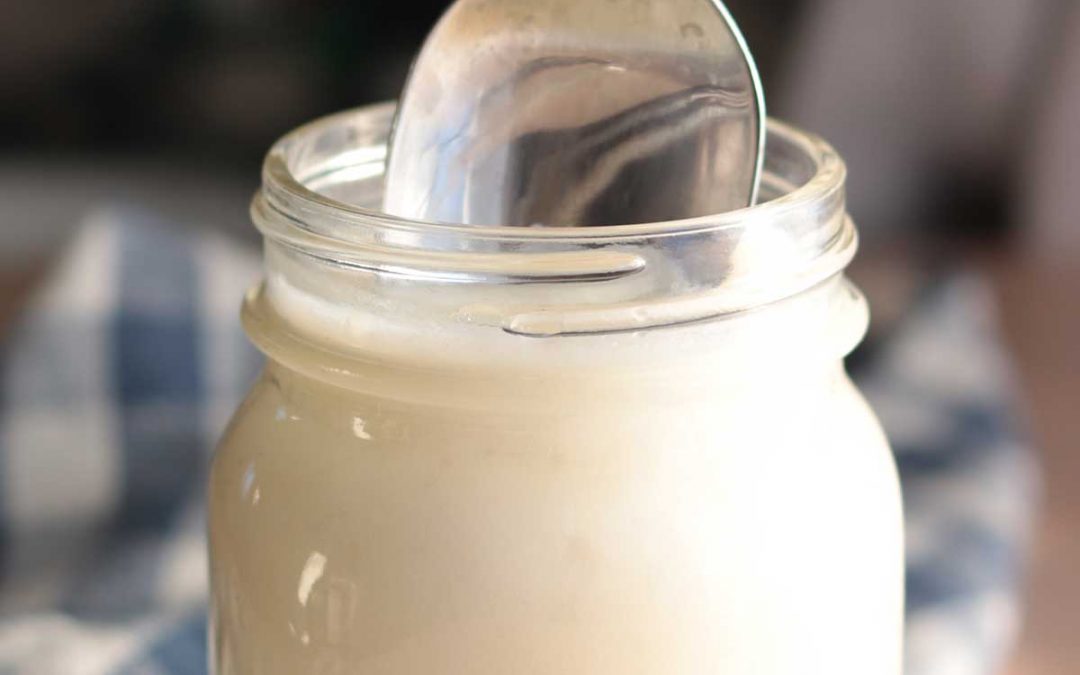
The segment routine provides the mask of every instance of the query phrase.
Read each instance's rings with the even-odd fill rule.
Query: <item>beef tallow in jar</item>
[[[252,214],[265,239],[266,281],[247,297],[243,313],[247,333],[268,358],[265,370],[231,424],[216,457],[211,480],[212,668],[217,675],[363,674],[368,675],[899,675],[902,597],[902,518],[896,469],[880,426],[844,371],[843,359],[862,338],[868,320],[864,299],[842,274],[856,247],[856,232],[844,209],[844,164],[825,142],[776,121],[770,123],[761,203],[741,211],[690,220],[594,228],[453,226],[403,220],[378,212],[392,105],[345,112],[304,126],[279,142],[269,154]]]

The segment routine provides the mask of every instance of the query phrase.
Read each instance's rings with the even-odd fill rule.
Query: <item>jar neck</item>
[[[426,301],[430,306],[440,300],[486,324],[498,313],[503,330],[524,336],[541,337],[640,331],[701,321],[745,311],[803,293],[841,272],[854,255],[858,238],[844,207],[845,168],[836,153],[821,140],[774,121],[769,125],[761,204],[737,211],[688,220],[593,227],[482,227],[403,220],[381,212],[385,150],[394,108],[383,106],[347,112],[303,127],[278,143],[266,159],[263,188],[253,204],[253,219],[268,241],[268,254],[279,258],[269,266],[285,267],[284,252],[315,267],[323,264],[354,271],[393,302],[408,308],[414,296],[435,296]],[[296,270],[286,272],[303,291],[315,285]],[[316,289],[314,296],[334,295],[333,289]]]
[[[265,237],[267,281],[248,302],[248,327],[257,343],[282,362],[308,352],[338,363],[325,369],[446,374],[476,382],[505,374],[587,381],[596,377],[654,378],[660,384],[678,374],[688,380],[696,368],[747,379],[837,364],[862,336],[867,316],[861,297],[840,276],[857,248],[856,232],[844,209],[844,166],[835,152],[820,140],[775,121],[770,123],[761,204],[739,211],[690,220],[603,227],[476,227],[400,220],[381,212],[385,148],[394,109],[383,106],[344,113],[303,127],[276,144],[265,163],[263,188],[253,203],[253,219]]]
[[[395,288],[356,270],[326,266],[314,267],[285,250],[267,249],[267,281],[247,298],[244,323],[254,342],[274,360],[310,376],[349,388],[377,386],[382,391],[403,377],[432,386],[477,387],[508,378],[570,382],[623,381],[648,384],[650,388],[685,387],[705,370],[732,382],[768,382],[810,376],[834,369],[864,336],[868,315],[862,295],[840,274],[800,294],[768,305],[711,319],[630,332],[616,331],[543,337],[525,336],[510,329],[521,310],[519,290],[501,288],[485,294],[475,287],[425,288]]]

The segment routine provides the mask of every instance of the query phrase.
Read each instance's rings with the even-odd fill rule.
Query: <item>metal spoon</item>
[[[636,223],[709,215],[748,206],[756,200],[764,149],[764,102],[756,66],[735,23],[720,0],[457,0],[433,29],[415,63],[400,104],[390,148],[384,209],[395,215],[422,220],[483,225],[547,225],[580,226]]]

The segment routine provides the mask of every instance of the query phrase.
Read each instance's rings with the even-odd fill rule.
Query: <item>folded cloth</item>
[[[1019,633],[1021,614],[1020,592],[1029,546],[1038,489],[1037,463],[1018,420],[1011,372],[997,333],[993,296],[987,282],[974,273],[955,273],[927,288],[916,308],[881,348],[853,376],[879,416],[896,454],[904,497],[907,567],[905,675],[990,675],[1001,672]]]
[[[206,590],[203,483],[212,445],[261,363],[239,328],[237,305],[245,289],[259,277],[257,254],[221,238],[172,230],[145,213],[114,210],[91,216],[12,332],[0,370],[0,544],[0,672],[42,675],[184,675],[206,672]],[[932,288],[904,326],[861,369],[857,377],[878,411],[895,446],[903,480],[908,522],[908,675],[990,675],[997,670],[1016,635],[1019,612],[1018,590],[1031,518],[1035,477],[1032,455],[1017,434],[1010,408],[1008,369],[994,333],[991,298],[977,276],[959,275]]]
[[[157,651],[159,642],[205,612],[206,570],[201,488],[213,443],[261,362],[237,325],[239,300],[260,271],[256,255],[218,237],[175,232],[146,213],[113,210],[90,217],[14,327],[0,367],[0,545],[0,672],[66,675],[133,672],[205,672],[204,640],[200,637],[189,651],[172,638]],[[147,659],[165,659],[165,669],[125,669]]]

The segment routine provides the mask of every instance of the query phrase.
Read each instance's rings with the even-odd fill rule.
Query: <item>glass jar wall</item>
[[[902,531],[899,491],[891,455],[875,419],[843,370],[842,360],[866,330],[866,304],[841,273],[855,249],[855,230],[843,210],[843,165],[825,143],[773,122],[761,206],[692,221],[592,228],[481,228],[403,221],[379,213],[382,165],[392,108],[383,106],[342,113],[309,125],[282,140],[270,154],[252,213],[266,240],[266,280],[245,301],[244,325],[269,362],[219,447],[211,480],[212,666],[218,675],[307,673],[450,674],[616,674],[899,675],[902,602]]]

